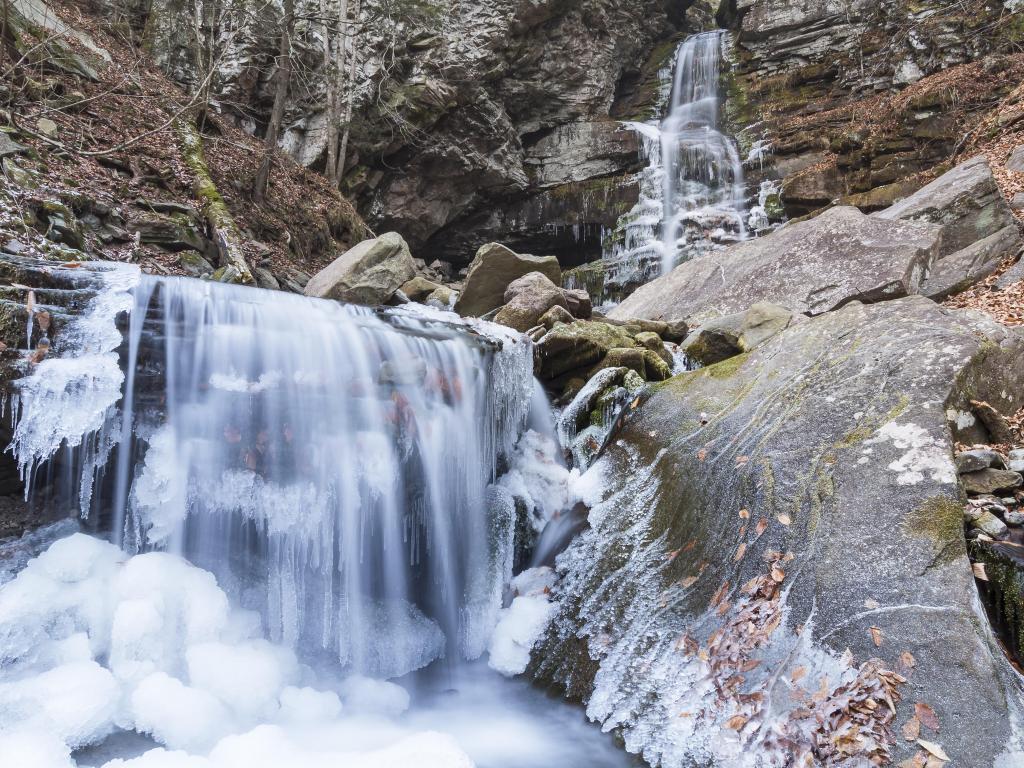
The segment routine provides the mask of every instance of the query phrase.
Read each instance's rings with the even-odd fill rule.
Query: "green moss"
[[[716,379],[725,379],[734,376],[749,358],[751,353],[748,352],[740,354],[699,370],[698,374],[710,377]]]
[[[903,523],[904,530],[909,536],[924,537],[936,543],[943,551],[949,544],[963,541],[963,507],[959,502],[946,496],[936,496],[926,500],[906,517]],[[963,548],[959,548],[955,555],[963,554]]]

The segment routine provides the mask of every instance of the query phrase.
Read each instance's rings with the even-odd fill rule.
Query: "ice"
[[[95,743],[103,739],[113,730],[120,694],[119,686],[109,671],[90,660],[64,664],[30,677],[0,684],[0,722],[5,728],[42,731],[52,734],[72,749]]]
[[[410,701],[408,691],[394,683],[361,676],[352,676],[342,684],[342,696],[346,708],[354,712],[383,715],[394,717],[408,709]]]
[[[223,703],[210,693],[186,685],[181,681],[162,672],[157,672],[144,679],[131,694],[131,715],[136,731],[150,734],[159,742],[170,748],[201,752],[208,750],[225,734],[230,722],[230,713]]]
[[[342,711],[342,704],[337,694],[332,691],[320,691],[307,687],[301,688],[289,686],[281,690],[279,720],[285,723],[314,723],[328,721],[338,718]]]
[[[45,731],[19,730],[0,730],[0,755],[3,759],[3,766],[13,768],[75,768],[75,764],[71,758],[70,749],[64,741],[55,734]]]
[[[497,482],[514,496],[523,500],[531,512],[531,523],[538,533],[553,516],[571,506],[573,502],[569,486],[570,473],[561,457],[558,445],[554,439],[530,430],[523,435],[511,458],[511,467]]]
[[[271,718],[277,713],[279,694],[284,686],[293,684],[298,679],[298,662],[291,650],[272,645],[262,639],[240,644],[204,643],[191,646],[186,653],[190,685],[214,695],[240,717],[253,721]]]
[[[554,609],[548,595],[555,582],[555,572],[546,566],[525,571],[513,580],[512,587],[516,594],[509,608],[502,611],[489,648],[489,666],[504,675],[511,676],[523,673],[529,664],[531,650],[542,635],[553,615]]]

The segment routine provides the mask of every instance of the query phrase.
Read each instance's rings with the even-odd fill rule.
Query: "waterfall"
[[[721,69],[725,34],[722,30],[693,35],[678,46],[672,67],[661,72],[666,104],[661,122],[626,123],[641,135],[648,166],[640,175],[640,201],[606,240],[603,258],[606,269],[606,290],[621,297],[656,276],[668,273],[680,262],[747,237],[743,167],[735,141],[721,131]]]
[[[56,465],[50,476],[68,479],[83,516],[110,527],[116,543],[131,554],[155,549],[174,553],[213,573],[234,604],[258,613],[269,640],[308,653],[330,653],[349,671],[384,678],[400,676],[442,657],[474,659],[484,651],[509,577],[514,519],[488,505],[488,487],[526,424],[535,395],[530,341],[491,324],[466,325],[452,315],[421,316],[402,310],[377,311],[249,288],[102,268],[102,285],[60,355],[46,361],[15,386],[12,408],[18,422],[14,449],[28,479],[41,464]],[[114,321],[130,308],[124,343]]]

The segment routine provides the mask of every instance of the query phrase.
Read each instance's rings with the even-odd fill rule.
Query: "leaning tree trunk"
[[[270,120],[265,137],[265,152],[253,186],[253,196],[256,201],[263,201],[269,180],[273,154],[278,142],[285,106],[290,84],[292,66],[291,47],[292,30],[294,23],[294,0],[285,0],[277,65],[275,95]]]
[[[344,77],[348,39],[350,30],[347,19],[349,10],[349,0],[341,0],[338,14],[337,61],[333,60],[327,21],[326,0],[321,0],[321,14],[324,20],[323,28],[324,36],[324,63],[327,80],[327,117],[326,121],[327,139],[327,157],[324,176],[336,185],[338,177],[337,160],[340,123],[341,119],[341,93]]]

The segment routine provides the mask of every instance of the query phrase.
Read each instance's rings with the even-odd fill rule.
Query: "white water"
[[[659,121],[626,124],[641,135],[649,166],[641,175],[640,201],[623,219],[603,257],[606,268],[606,286],[614,292],[627,291],[673,269],[678,263],[747,237],[743,165],[735,141],[720,130],[721,93],[720,84],[724,31],[714,31],[691,36],[678,47],[671,69],[662,73],[663,85],[668,91],[664,117]]]
[[[629,759],[586,723],[579,711],[470,662],[485,653],[500,618],[513,641],[522,642],[523,623],[501,607],[512,573],[516,504],[489,503],[502,495],[524,498],[535,528],[577,500],[567,489],[571,473],[557,460],[550,414],[532,376],[532,348],[525,337],[486,323],[465,324],[449,313],[392,311],[386,314],[283,294],[183,279],[160,279],[103,267],[97,296],[52,358],[15,384],[16,454],[34,491],[75,503],[88,527],[112,528],[115,546],[80,534],[61,539],[25,567],[23,554],[42,551],[36,542],[16,549],[18,576],[0,589],[0,754],[13,755],[20,768],[65,766],[233,768],[320,766],[487,766],[517,768],[567,765],[621,766]],[[124,345],[115,321],[130,309]]]

